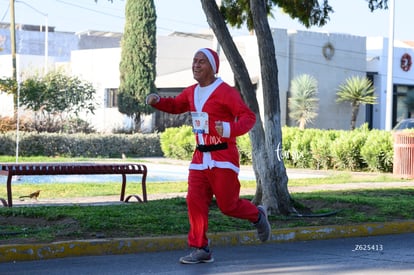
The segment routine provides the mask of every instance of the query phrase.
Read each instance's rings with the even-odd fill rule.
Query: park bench
[[[39,176],[54,175],[79,175],[118,174],[122,175],[122,184],[121,188],[120,201],[127,202],[133,197],[137,199],[140,202],[147,202],[146,184],[147,168],[145,165],[132,163],[109,163],[84,163],[75,162],[71,163],[0,163],[0,175],[7,176],[7,202],[4,198],[0,198],[1,203],[6,207],[13,207],[12,194],[12,180],[14,176],[22,176],[35,175]],[[136,174],[142,175],[141,179],[142,191],[142,199],[137,195],[130,195],[125,199],[126,175]]]

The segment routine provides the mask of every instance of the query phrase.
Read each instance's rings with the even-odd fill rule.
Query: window
[[[409,118],[413,117],[414,95],[414,86],[406,85],[394,85],[393,111],[393,125],[405,118]]]
[[[109,88],[105,89],[105,107],[107,108],[111,108],[118,107],[118,89],[116,88]]]

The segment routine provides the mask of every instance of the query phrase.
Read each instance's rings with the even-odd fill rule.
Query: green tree
[[[317,96],[318,92],[318,83],[316,79],[312,76],[307,74],[303,74],[298,76],[291,81],[291,96],[289,99],[289,114],[291,118],[298,122],[300,129],[305,129],[307,123],[312,123],[314,119],[317,115],[318,105],[318,100]]]
[[[253,166],[257,182],[256,192],[254,202],[263,204],[276,213],[288,214],[296,211],[287,188],[288,179],[283,161],[279,157],[282,141],[278,76],[278,69],[276,60],[274,43],[267,17],[270,13],[272,7],[276,5],[288,12],[292,18],[297,19],[306,26],[315,25],[322,26],[328,22],[329,14],[334,11],[328,4],[328,0],[324,0],[321,7],[318,0],[301,0],[297,1],[283,0],[222,0],[220,10],[214,0],[201,0],[203,10],[206,15],[208,24],[212,29],[230,64],[242,96],[251,109],[256,113],[257,121],[254,127],[249,133],[253,151]],[[259,58],[261,64],[264,104],[264,119],[261,118],[254,88],[252,84],[245,64],[233,41],[225,20],[233,26],[240,26],[246,22],[250,30],[254,29],[259,47]],[[371,10],[386,7],[387,0],[368,0]]]
[[[16,94],[17,90],[17,81],[12,79],[13,78],[0,78],[0,91],[2,91],[9,94]]]
[[[153,0],[141,0],[139,1],[130,0],[126,1],[124,34],[121,43],[120,82],[118,100],[118,107],[119,111],[133,118],[138,130],[140,127],[141,113],[149,113],[153,111],[150,107],[145,104],[145,98],[150,93],[156,92],[155,82],[156,74],[156,17],[155,6]]]
[[[21,83],[20,88],[20,99],[21,105],[36,112],[38,118],[46,118],[48,122],[58,119],[61,124],[68,118],[77,117],[80,112],[93,113],[95,109],[95,94],[96,92],[91,83],[82,81],[81,79],[75,76],[69,76],[59,71],[52,71],[43,76],[36,75],[28,78]]]
[[[351,130],[354,130],[356,126],[356,122],[359,110],[361,104],[376,104],[376,95],[374,94],[375,90],[373,86],[371,81],[365,77],[356,76],[345,79],[345,83],[340,85],[337,92],[337,102],[350,102],[352,108],[351,115]]]

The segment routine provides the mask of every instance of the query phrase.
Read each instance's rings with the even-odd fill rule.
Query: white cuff
[[[230,123],[228,122],[223,122],[223,132],[222,137],[229,138],[230,136]]]

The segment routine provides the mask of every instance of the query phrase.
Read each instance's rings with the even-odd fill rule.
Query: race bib
[[[191,112],[193,128],[193,132],[197,133],[208,134],[209,132],[209,126],[208,117],[208,113],[204,112]]]

